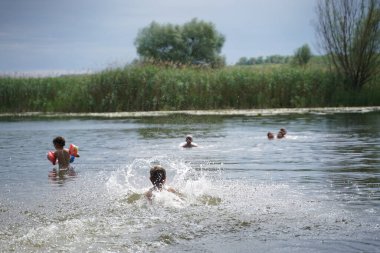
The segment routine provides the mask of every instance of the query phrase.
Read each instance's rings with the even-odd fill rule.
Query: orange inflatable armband
[[[71,144],[69,148],[69,153],[70,155],[75,157],[79,157],[78,150],[78,146],[77,146],[73,144]]]
[[[47,158],[54,166],[56,163],[56,159],[57,159],[53,151],[49,151],[51,152],[48,152],[47,157]]]

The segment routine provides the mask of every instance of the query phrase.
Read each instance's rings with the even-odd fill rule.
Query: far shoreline
[[[0,118],[32,118],[36,117],[43,118],[107,118],[111,119],[126,118],[160,117],[164,116],[179,115],[202,116],[266,116],[275,115],[298,114],[323,114],[346,113],[364,113],[380,111],[380,106],[372,106],[370,107],[325,107],[303,108],[280,108],[258,109],[232,109],[210,110],[195,110],[161,111],[151,111],[129,112],[110,112],[88,113],[70,113],[48,112],[34,112],[12,113],[0,113]]]

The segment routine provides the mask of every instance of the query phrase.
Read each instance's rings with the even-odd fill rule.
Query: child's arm
[[[167,191],[171,192],[172,193],[177,193],[177,192],[174,188],[170,187],[168,187]]]
[[[153,198],[152,190],[147,191],[145,194],[144,194],[146,198],[147,198],[150,203],[152,202],[152,196]]]

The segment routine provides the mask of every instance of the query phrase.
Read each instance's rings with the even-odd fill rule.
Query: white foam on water
[[[269,180],[263,182],[243,179],[228,179],[224,177],[223,168],[215,169],[215,165],[206,162],[196,169],[186,162],[165,156],[148,159],[138,159],[111,172],[100,172],[95,175],[87,174],[82,176],[81,180],[70,182],[66,195],[62,195],[60,199],[51,197],[43,208],[36,207],[25,216],[23,208],[17,209],[22,217],[30,222],[31,226],[9,227],[0,235],[1,251],[31,252],[82,251],[105,252],[153,252],[191,242],[196,242],[205,237],[218,238],[231,234],[230,238],[243,236],[260,240],[284,240],[303,239],[321,240],[325,238],[334,238],[338,239],[357,236],[362,231],[379,233],[380,226],[363,222],[357,214],[351,212],[334,202],[333,198],[322,193],[309,195],[304,189],[282,183],[275,183]],[[149,168],[156,164],[161,164],[167,171],[168,184],[176,189],[180,194],[165,192],[154,193],[152,204],[143,195],[151,186],[149,179]]]

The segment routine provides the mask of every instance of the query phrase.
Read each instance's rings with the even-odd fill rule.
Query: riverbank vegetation
[[[52,77],[12,77],[6,76],[0,77],[0,112],[5,113],[38,111],[45,112],[109,112],[132,111],[187,110],[233,109],[318,107],[341,106],[380,106],[380,77],[376,77],[359,91],[345,88],[342,80],[333,72],[317,57],[313,57],[308,65],[302,67],[289,64],[242,66],[229,66],[216,69],[204,67],[169,65],[139,64],[129,65],[123,68],[110,69],[92,74]]]
[[[307,44],[297,49],[294,55],[286,57],[276,56],[265,58],[241,58],[235,66],[225,66],[225,59],[220,53],[225,40],[225,36],[218,32],[213,24],[195,19],[183,25],[161,24],[154,22],[139,32],[135,42],[139,58],[135,63],[122,68],[109,69],[93,74],[40,78],[0,76],[0,113],[33,112],[115,112],[177,110],[253,109],[267,108],[333,107],[346,106],[380,106],[380,65],[379,43],[380,3],[375,0],[326,0],[319,2],[317,10],[318,21],[316,27],[325,56],[312,56],[311,51]]]

